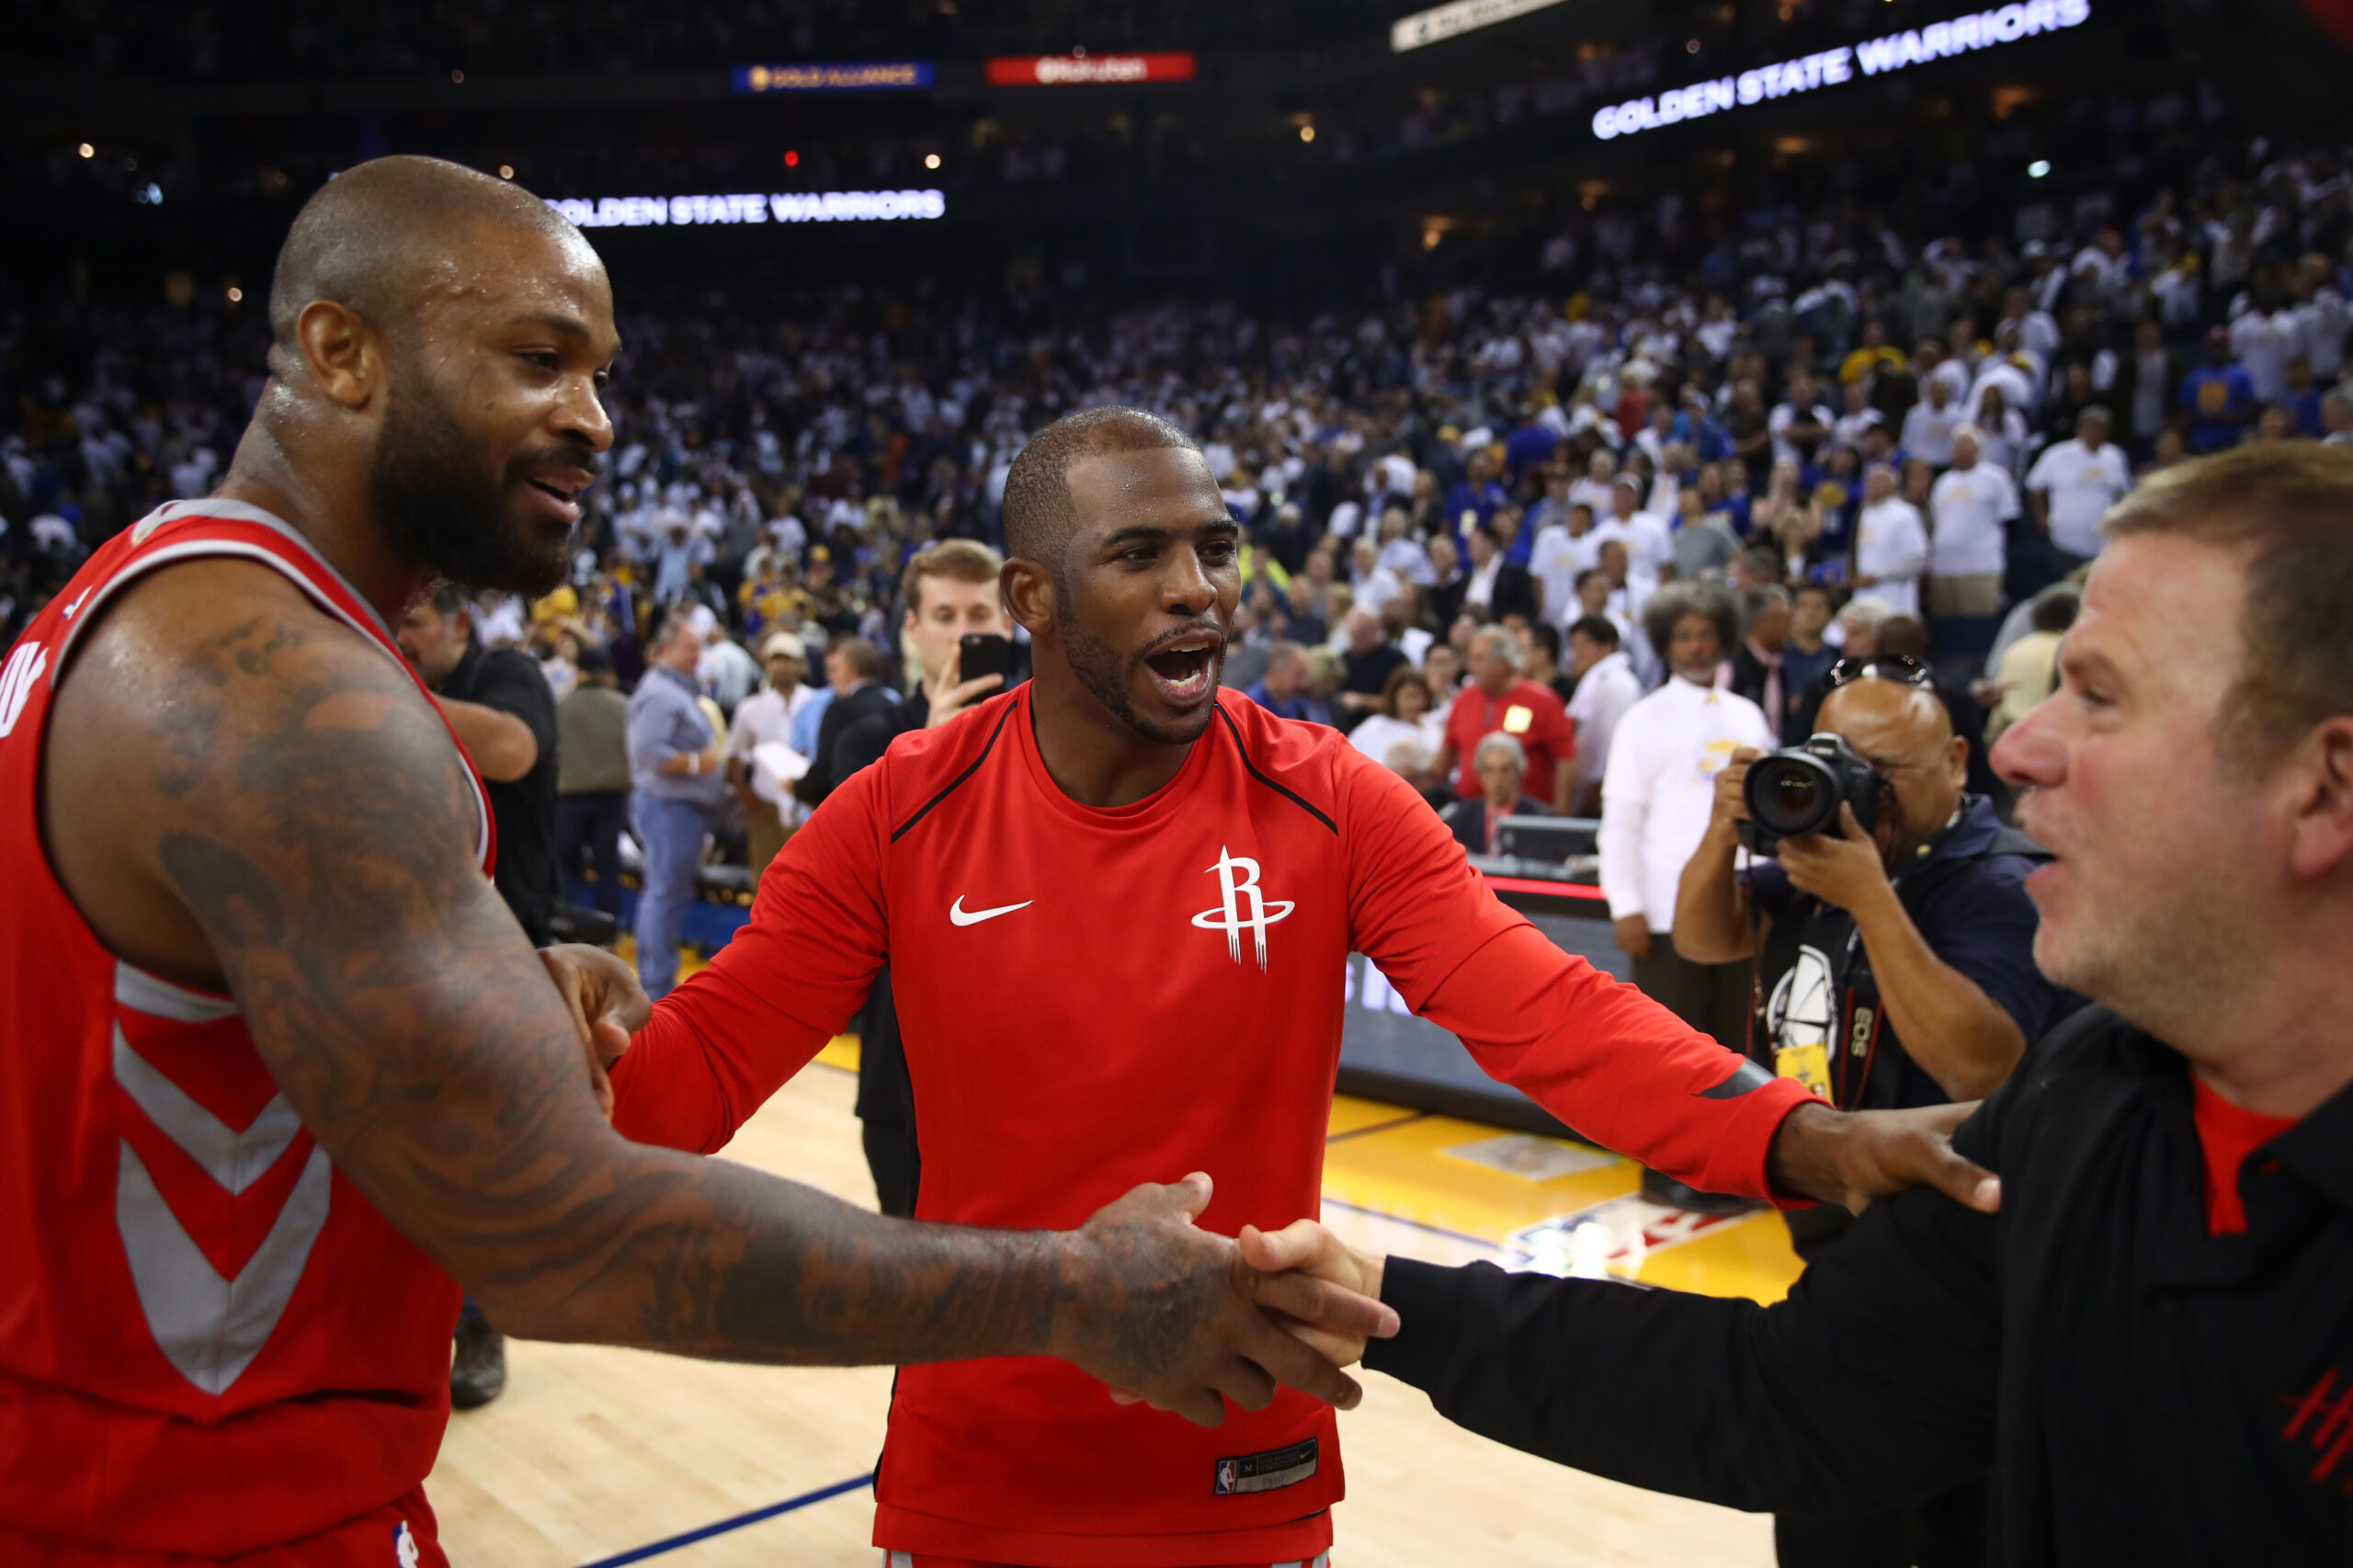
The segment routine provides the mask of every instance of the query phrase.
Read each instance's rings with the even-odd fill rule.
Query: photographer
[[[1744,748],[1718,776],[1709,828],[1680,879],[1674,927],[1679,949],[1698,962],[1756,957],[1751,1049],[1783,1076],[1796,1077],[1842,1108],[1909,1108],[1983,1097],[1998,1085],[2074,1000],[2042,977],[2032,958],[2038,916],[2021,884],[2046,855],[2029,838],[2000,824],[1987,798],[1964,791],[1967,753],[1922,663],[1901,654],[1844,660],[1831,669],[1815,731],[1840,736],[1870,770],[1867,831],[1851,799],[1838,801],[1835,830],[1781,839],[1778,858],[1735,871],[1749,777],[1761,754]],[[1783,1566],[1983,1561],[1984,1486],[1973,1483],[1870,1517],[1777,1519],[1777,1543]],[[1797,1250],[1811,1263],[1843,1234],[1851,1217],[1832,1205],[1787,1215]]]

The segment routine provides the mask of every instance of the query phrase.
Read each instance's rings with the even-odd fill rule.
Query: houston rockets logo
[[[2353,1448],[2353,1380],[2347,1380],[2342,1388],[2337,1387],[2338,1373],[2330,1368],[2303,1396],[2281,1395],[2281,1401],[2292,1413],[2280,1436],[2290,1442],[2308,1445],[2315,1457],[2307,1478],[2317,1483],[2327,1484],[2334,1481],[2341,1491],[2353,1495],[2353,1471],[2340,1475],[2337,1469]]]
[[[1220,860],[1205,871],[1220,878],[1221,905],[1192,915],[1191,922],[1196,927],[1225,932],[1231,959],[1238,964],[1242,962],[1241,935],[1246,930],[1253,936],[1256,964],[1263,973],[1268,969],[1267,926],[1288,917],[1297,905],[1290,901],[1267,902],[1258,885],[1262,869],[1255,858],[1232,857],[1229,849],[1222,846]]]

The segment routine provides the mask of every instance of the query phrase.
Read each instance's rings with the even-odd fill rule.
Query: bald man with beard
[[[269,380],[219,493],[164,507],[100,550],[28,629],[0,675],[0,845],[11,894],[0,910],[0,1560],[12,1564],[443,1564],[423,1485],[448,1415],[449,1342],[462,1285],[510,1332],[753,1362],[915,1363],[961,1357],[1048,1356],[1188,1412],[1267,1404],[1278,1381],[1352,1403],[1356,1386],[1258,1309],[1379,1333],[1394,1320],[1370,1302],[1294,1278],[1262,1290],[1230,1242],[1193,1228],[1208,1180],[1137,1187],[1073,1230],[1013,1233],[891,1221],[742,1166],[628,1142],[608,1124],[587,1036],[618,1028],[557,985],[493,890],[490,816],[471,762],[396,648],[390,629],[436,579],[536,595],[557,583],[612,429],[598,395],[620,347],[605,270],[582,235],[514,186],[431,159],[385,158],[347,171],[307,202],[282,248],[270,297]]]

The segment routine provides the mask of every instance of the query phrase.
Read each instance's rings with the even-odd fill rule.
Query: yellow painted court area
[[[1490,1246],[1502,1244],[1516,1230],[1637,1194],[1641,1167],[1582,1144],[1517,1134],[1518,1144],[1547,1144],[1575,1157],[1596,1160],[1594,1168],[1545,1179],[1530,1179],[1449,1153],[1506,1138],[1495,1128],[1338,1095],[1331,1111],[1324,1184],[1325,1203]],[[1674,1289],[1769,1301],[1780,1300],[1802,1269],[1779,1215],[1761,1210],[1712,1225],[1689,1239],[1649,1247],[1638,1267],[1614,1267],[1612,1272]],[[822,1064],[856,1072],[858,1044],[853,1036],[831,1041],[815,1059]],[[1392,1244],[1393,1250],[1419,1253],[1421,1249]]]
[[[729,1367],[604,1347],[513,1342],[508,1391],[488,1408],[454,1416],[429,1488],[456,1568],[581,1568],[654,1546],[659,1568],[879,1568],[882,1554],[870,1545],[873,1494],[859,1482],[874,1466],[889,1406],[892,1369]],[[1516,1232],[1543,1237],[1565,1217],[1586,1216],[1583,1243],[1617,1237],[1608,1271],[1683,1290],[1776,1301],[1799,1273],[1779,1217],[1762,1211],[1703,1224],[1641,1201],[1635,1165],[1591,1148],[1342,1096],[1330,1113],[1323,1220],[1354,1246],[1443,1263],[1495,1260]],[[1503,1448],[1443,1421],[1418,1391],[1368,1372],[1364,1404],[1340,1418],[1349,1496],[1335,1509],[1335,1568],[1418,1568],[1468,1562],[1505,1568],[1764,1567],[1773,1562],[1769,1520],[1603,1482]],[[742,1129],[725,1156],[869,1207],[874,1201],[852,1110],[858,1041],[835,1039]],[[728,1528],[714,1528],[835,1487],[838,1494]]]

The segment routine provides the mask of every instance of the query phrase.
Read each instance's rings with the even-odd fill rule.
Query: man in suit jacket
[[[1547,805],[1521,792],[1527,767],[1526,751],[1516,737],[1499,731],[1483,737],[1474,753],[1474,766],[1483,791],[1480,799],[1457,801],[1440,812],[1454,836],[1472,855],[1501,854],[1500,821],[1509,815],[1548,816],[1553,814]]]
[[[795,799],[813,807],[822,802],[840,780],[834,769],[834,753],[842,735],[859,721],[897,708],[900,699],[884,681],[887,665],[882,651],[865,637],[837,636],[827,648],[824,667],[836,697],[824,711],[810,768],[794,786]]]
[[[1471,532],[1469,548],[1472,568],[1466,581],[1464,607],[1478,614],[1483,622],[1499,622],[1507,615],[1518,614],[1532,623],[1539,617],[1539,599],[1534,582],[1529,571],[1504,559],[1502,540],[1494,527],[1482,524]]]

